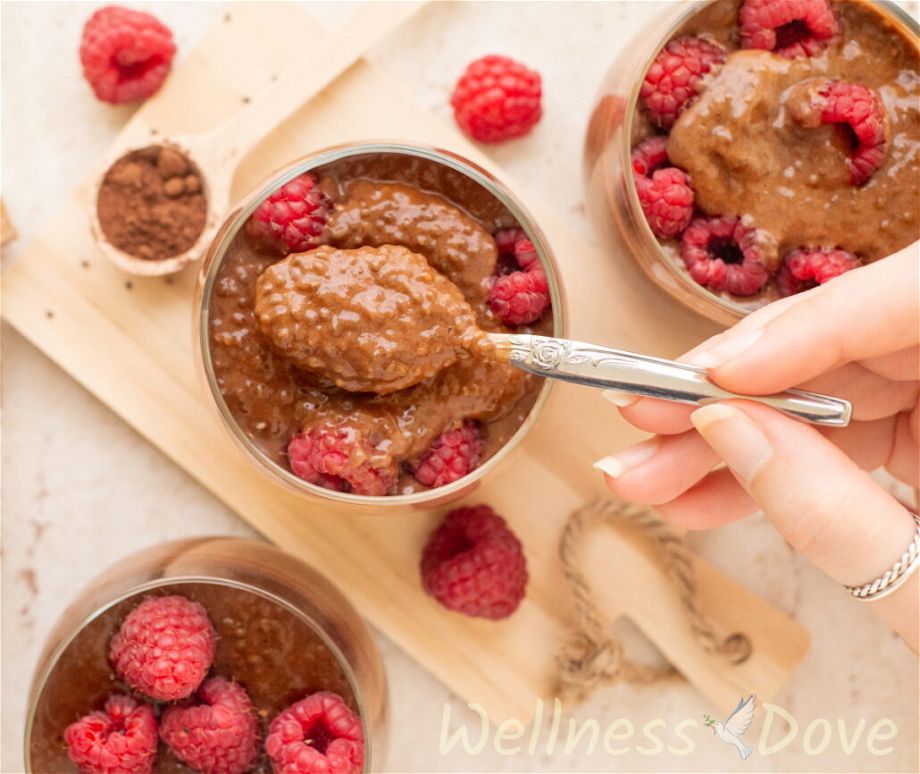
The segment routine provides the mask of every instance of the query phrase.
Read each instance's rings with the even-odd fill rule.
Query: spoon
[[[229,206],[231,185],[237,165],[266,134],[350,67],[377,43],[426,4],[423,0],[380,2],[369,0],[363,4],[344,28],[336,33],[311,40],[303,57],[288,68],[285,74],[222,125],[203,134],[178,135],[140,146],[133,144],[137,138],[125,133],[106,156],[102,172],[94,185],[90,217],[93,235],[102,253],[122,270],[136,275],[155,276],[175,273],[202,256]],[[148,260],[123,251],[109,242],[102,230],[97,209],[99,190],[108,169],[120,158],[151,145],[173,148],[186,157],[201,176],[208,207],[206,224],[194,245],[182,253],[159,260]]]
[[[451,279],[434,270],[425,257],[398,246],[345,250],[324,246],[305,253],[291,255],[267,268],[256,283],[255,314],[263,333],[292,363],[319,373],[348,391],[385,393],[420,383],[464,353],[507,363],[538,376],[694,405],[740,397],[767,405],[794,418],[817,425],[844,427],[850,422],[851,406],[846,400],[798,390],[763,396],[742,395],[726,391],[709,381],[705,370],[680,363],[567,339],[521,334],[485,332],[477,326],[474,312]]]
[[[521,334],[487,333],[488,345],[483,351],[493,350],[496,357],[532,374],[564,381],[698,406],[727,399],[743,399],[760,403],[804,422],[828,427],[846,427],[850,421],[852,408],[847,400],[801,390],[792,389],[771,395],[744,395],[724,390],[708,380],[706,370],[677,362],[567,339]]]

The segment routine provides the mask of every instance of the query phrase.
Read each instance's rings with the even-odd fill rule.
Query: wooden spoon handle
[[[304,36],[304,55],[292,63],[272,86],[254,98],[248,106],[196,145],[206,144],[209,148],[223,156],[241,158],[270,131],[344,72],[374,46],[426,4],[425,0],[407,0],[379,2],[369,0],[362,4],[345,26],[333,33],[312,38]]]

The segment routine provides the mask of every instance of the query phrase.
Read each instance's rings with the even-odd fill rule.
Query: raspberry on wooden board
[[[528,577],[525,557],[521,543],[502,518],[488,505],[455,509],[448,513],[441,525],[434,530],[424,548],[421,560],[421,575],[424,589],[446,608],[470,616],[495,620],[507,617],[517,609],[525,594]]]

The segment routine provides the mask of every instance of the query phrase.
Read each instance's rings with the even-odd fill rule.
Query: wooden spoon
[[[306,54],[269,88],[252,99],[251,103],[215,129],[201,134],[168,137],[152,144],[178,149],[200,172],[208,206],[206,225],[195,244],[183,253],[160,260],[147,260],[130,254],[112,245],[102,231],[97,208],[99,189],[107,171],[119,158],[143,148],[129,145],[131,139],[125,138],[106,155],[104,167],[93,188],[90,218],[93,235],[101,251],[119,268],[136,275],[155,276],[175,273],[202,256],[229,206],[231,185],[238,164],[265,135],[357,61],[370,49],[426,4],[423,0],[392,2],[370,1],[364,3],[347,24],[336,34],[305,41]]]

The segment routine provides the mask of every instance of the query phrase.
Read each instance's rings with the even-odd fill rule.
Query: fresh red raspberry
[[[846,162],[851,184],[855,186],[861,185],[882,165],[887,149],[888,115],[877,93],[864,85],[843,81],[834,81],[818,78],[803,82],[796,87],[788,103],[790,112],[794,119],[807,128],[815,128],[822,124],[846,124],[852,132],[851,136],[855,141],[855,148]]]
[[[631,162],[634,173],[641,176],[648,176],[656,170],[666,166],[669,160],[667,150],[668,137],[660,135],[654,135],[647,138],[632,149]]]
[[[469,65],[455,87],[451,102],[458,125],[475,140],[487,143],[498,142],[526,135],[542,116],[541,99],[541,78],[538,73],[505,56],[489,55],[476,60]]]
[[[548,284],[544,270],[537,265],[528,271],[517,271],[494,278],[489,297],[489,306],[493,313],[503,322],[509,325],[521,325],[536,322],[550,303]]]
[[[294,252],[302,252],[320,246],[330,210],[330,201],[311,174],[305,173],[290,181],[268,196],[255,210],[246,225],[246,234],[253,245],[267,251],[283,255]]]
[[[476,423],[468,421],[458,427],[447,430],[440,435],[421,458],[415,468],[414,475],[421,484],[431,487],[440,487],[456,481],[470,473],[479,466],[484,444],[481,430]]]
[[[689,225],[693,212],[694,192],[685,173],[673,166],[654,171],[650,178],[635,174],[635,181],[638,198],[644,214],[652,230],[657,236],[665,239],[678,236]]]
[[[451,511],[429,538],[421,557],[421,574],[424,589],[447,608],[471,616],[496,620],[509,616],[516,610],[524,596],[528,577],[525,559],[520,541],[490,506],[481,505],[476,507],[464,507]]]
[[[788,253],[775,278],[776,284],[781,296],[788,296],[802,292],[825,282],[845,272],[858,267],[862,264],[861,260],[853,254],[842,249],[820,248],[801,248]]]
[[[168,75],[176,49],[171,31],[151,14],[115,6],[107,6],[96,11],[85,24],[79,53],[84,76],[99,100],[115,104],[139,102],[148,98],[158,91]]]
[[[365,753],[363,728],[359,716],[351,711],[340,696],[331,692],[319,692],[293,704],[274,718],[270,725],[264,748],[272,760],[274,774],[357,774],[363,770]]]
[[[499,254],[499,262],[496,276],[492,280],[489,299],[490,310],[505,324],[520,325],[536,321],[550,304],[549,290],[545,272],[540,264],[537,252],[532,242],[519,227],[499,230],[494,236]]]
[[[287,451],[291,468],[295,475],[309,482],[332,490],[374,496],[390,494],[397,484],[398,474],[394,467],[375,467],[370,460],[373,454],[370,444],[351,428],[334,428],[321,426],[312,428],[294,436],[289,443]]]
[[[640,100],[653,123],[665,129],[670,129],[680,114],[700,92],[703,77],[724,63],[725,53],[722,48],[707,40],[696,37],[682,37],[670,41],[657,56],[649,68],[640,89]]]
[[[513,250],[513,256],[517,263],[524,271],[529,272],[540,268],[538,255],[536,249],[530,239],[525,237],[516,241]]]
[[[499,274],[509,274],[520,269],[527,271],[539,265],[539,257],[533,244],[520,227],[514,227],[497,231],[494,236],[499,255]]]
[[[216,647],[217,635],[203,606],[180,595],[148,598],[130,612],[110,642],[110,658],[118,675],[134,689],[158,701],[175,701],[188,697],[200,685],[212,663]]]
[[[69,725],[63,734],[69,756],[82,774],[148,774],[153,770],[157,749],[157,724],[153,708],[149,705],[140,703],[128,696],[112,695],[107,699],[104,710],[92,712]]]
[[[788,58],[812,56],[824,48],[830,38],[837,34],[839,27],[828,0],[746,0],[738,13],[742,47],[769,50]]]
[[[251,769],[260,751],[257,717],[246,691],[239,685],[223,677],[214,677],[202,684],[196,695],[201,703],[193,706],[173,706],[166,709],[163,715],[160,728],[160,737],[174,755],[195,771],[210,774],[243,774]]]
[[[527,239],[526,233],[519,227],[512,227],[498,230],[493,236],[499,255],[514,255],[516,245],[518,241]]]
[[[683,233],[680,248],[680,255],[691,277],[698,283],[716,292],[725,291],[738,296],[750,296],[761,290],[771,275],[755,229],[744,226],[738,218],[729,216],[694,219]]]

